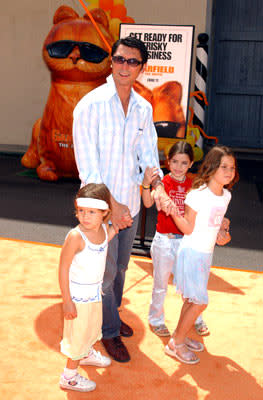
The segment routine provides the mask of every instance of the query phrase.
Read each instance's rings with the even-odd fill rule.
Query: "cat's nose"
[[[71,53],[70,52],[69,58],[72,59],[73,64],[76,64],[77,62],[81,57],[80,52],[78,46],[75,46]]]

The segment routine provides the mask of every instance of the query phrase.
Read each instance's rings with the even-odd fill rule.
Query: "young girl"
[[[156,231],[151,247],[151,255],[153,262],[153,283],[152,298],[150,306],[148,318],[150,326],[153,332],[160,336],[170,336],[169,331],[165,324],[164,309],[164,302],[167,291],[169,277],[171,272],[175,272],[178,248],[183,235],[176,225],[172,217],[161,211],[158,213]],[[188,169],[192,166],[194,157],[191,145],[183,141],[174,144],[171,148],[168,154],[168,165],[171,172],[163,178],[164,189],[171,199],[176,204],[182,215],[184,214],[184,202],[186,194],[192,186],[192,180],[186,176]],[[145,207],[150,207],[153,203],[153,192],[149,191],[152,180],[157,172],[157,168],[151,168],[147,167],[145,173],[142,188],[142,197]],[[201,317],[199,323],[204,323]]]
[[[104,184],[95,184],[91,183],[83,187],[78,191],[75,201],[76,216],[79,221],[79,225],[68,233],[61,252],[59,268],[59,280],[63,302],[64,322],[63,339],[61,343],[61,352],[68,357],[66,367],[60,378],[60,388],[85,392],[94,390],[96,386],[95,382],[89,380],[77,373],[78,365],[92,365],[105,367],[111,364],[110,359],[95,351],[92,347],[95,342],[101,338],[102,316],[101,287],[105,266],[108,243],[115,234],[113,227],[106,226],[106,221],[109,217],[111,205],[110,200],[110,192]]]
[[[235,158],[231,150],[223,146],[215,146],[207,154],[193,183],[192,189],[187,195],[185,201],[185,216],[180,215],[180,210],[175,207],[172,213],[175,222],[184,234],[178,253],[178,259],[176,271],[176,278],[177,290],[182,296],[184,301],[178,324],[164,351],[169,355],[175,357],[182,362],[189,364],[196,364],[199,360],[194,351],[204,351],[204,346],[200,343],[187,337],[196,319],[204,310],[207,306],[208,301],[207,286],[214,247],[216,242],[222,246],[230,241],[229,228],[229,221],[224,216],[231,198],[229,190],[238,179]]]

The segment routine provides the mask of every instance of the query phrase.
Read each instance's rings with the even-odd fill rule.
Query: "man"
[[[130,360],[130,356],[126,347],[122,341],[121,336],[131,337],[134,331],[120,319],[118,308],[121,304],[125,275],[137,229],[140,206],[140,187],[146,166],[159,167],[157,144],[157,137],[152,118],[152,107],[148,102],[134,91],[132,87],[139,74],[144,71],[148,56],[147,50],[143,42],[134,38],[128,37],[119,40],[112,46],[112,75],[107,79],[107,83],[90,92],[79,102],[74,111],[73,134],[75,156],[80,178],[82,185],[92,182],[98,183],[102,182],[107,185],[111,193],[112,212],[111,221],[113,225],[119,232],[109,244],[106,268],[102,286],[103,296],[103,312],[102,343],[111,357],[120,362],[126,362]],[[156,189],[157,204],[161,197],[165,198],[164,190],[160,177],[162,173],[159,168],[159,175],[153,185]]]

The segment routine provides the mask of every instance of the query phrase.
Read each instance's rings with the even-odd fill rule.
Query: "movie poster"
[[[140,75],[139,80],[140,85],[137,91],[153,104],[153,117],[157,131],[159,137],[176,138],[185,138],[188,109],[193,45],[194,31],[194,26],[162,25],[120,24],[120,38],[131,36],[135,37],[143,41],[147,48],[149,55],[148,62],[144,73]]]

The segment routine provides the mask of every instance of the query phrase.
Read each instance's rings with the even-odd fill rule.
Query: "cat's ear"
[[[79,18],[79,16],[71,7],[65,6],[60,6],[56,11],[53,18],[53,23],[56,24],[64,20],[73,19]]]
[[[99,8],[93,8],[95,9],[91,9],[90,12],[95,21],[101,24],[108,30],[109,28],[109,22],[106,14],[103,9]],[[90,20],[90,17],[86,14],[82,17],[85,19]]]

